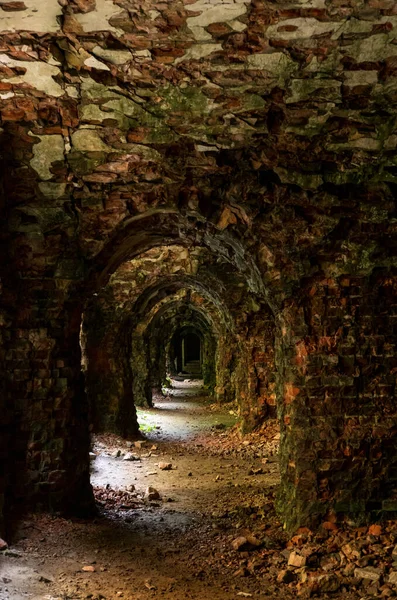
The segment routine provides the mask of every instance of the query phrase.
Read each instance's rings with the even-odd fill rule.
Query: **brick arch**
[[[183,327],[194,326],[199,331],[206,355],[207,363],[204,367],[203,376],[205,384],[209,386],[210,392],[214,392],[216,384],[216,367],[222,353],[222,348],[227,338],[232,343],[231,335],[226,338],[225,330],[221,323],[216,323],[216,313],[212,315],[205,308],[195,305],[193,301],[185,299],[171,300],[163,305],[153,316],[146,329],[149,351],[149,371],[152,375],[151,382],[151,387],[158,389],[164,381],[167,371],[171,345],[175,332]],[[159,371],[155,370],[158,365]]]
[[[186,305],[186,299],[177,297],[179,293],[186,289],[202,290],[200,283],[189,280],[189,289],[186,280],[178,281],[173,278],[167,278],[150,286],[133,302],[127,302],[117,316],[111,304],[107,313],[100,312],[96,318],[95,303],[86,318],[84,329],[86,365],[86,382],[94,426],[98,429],[108,428],[124,435],[133,435],[137,433],[137,423],[134,405],[151,404],[151,391],[149,373],[148,339],[145,337],[151,324],[158,319],[165,318],[166,312],[178,305]],[[220,317],[219,309],[209,297],[206,301],[206,308],[189,303],[194,309],[207,322],[206,326],[220,328],[214,324]],[[98,337],[99,327],[104,327],[105,337]],[[158,291],[167,293],[161,300],[155,296]],[[108,325],[106,319],[108,315],[111,320]],[[156,379],[155,387],[160,385]]]
[[[224,295],[225,291],[219,284],[219,282],[213,280],[207,282],[199,277],[195,277],[190,275],[171,275],[147,287],[135,302],[127,304],[125,308],[134,314],[134,319],[137,320],[146,312],[151,310],[162,298],[174,294],[183,288],[193,290],[199,293],[216,307],[220,320],[227,329],[232,330],[234,326],[233,318],[228,307],[225,303]]]
[[[123,221],[121,225],[115,229],[114,233],[101,251],[87,263],[88,276],[87,287],[96,288],[105,285],[112,273],[124,262],[154,247],[178,244],[185,246],[202,246],[232,265],[240,273],[245,277],[248,287],[255,293],[266,296],[270,304],[275,306],[276,302],[271,296],[271,291],[265,288],[255,257],[247,250],[243,241],[228,231],[222,231],[213,223],[196,214],[183,215],[176,209],[154,209],[143,214]]]

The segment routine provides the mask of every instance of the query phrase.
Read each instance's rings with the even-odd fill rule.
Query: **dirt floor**
[[[197,381],[176,382],[168,397],[155,399],[155,409],[138,410],[138,417],[147,440],[136,443],[110,435],[98,436],[93,440],[92,477],[99,513],[95,520],[67,520],[58,516],[32,515],[21,523],[16,538],[8,549],[0,553],[0,600],[63,600],[100,599],[149,600],[153,598],[207,600],[257,597],[276,599],[313,596],[350,599],[391,597],[395,595],[394,586],[386,583],[393,571],[393,524],[386,530],[340,530],[332,523],[326,524],[318,535],[304,529],[290,541],[283,531],[274,509],[274,498],[279,480],[277,452],[279,436],[276,423],[270,422],[262,432],[242,438],[235,426],[237,417],[232,407],[220,408],[211,404]]]

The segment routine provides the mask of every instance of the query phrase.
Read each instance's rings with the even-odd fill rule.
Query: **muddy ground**
[[[168,398],[156,398],[154,409],[139,410],[139,419],[146,438],[144,443],[135,443],[109,434],[93,438],[92,480],[98,505],[98,516],[92,520],[67,520],[59,516],[31,515],[21,523],[9,549],[0,554],[0,600],[117,600],[149,600],[153,598],[207,600],[224,600],[253,597],[289,599],[297,595],[351,599],[395,596],[394,587],[385,583],[392,567],[391,544],[393,533],[369,537],[367,530],[341,531],[331,523],[317,536],[305,529],[291,541],[283,531],[274,509],[274,500],[279,480],[277,450],[279,435],[274,421],[262,432],[241,438],[235,425],[237,417],[232,407],[219,408],[211,404],[196,381],[176,383]],[[370,545],[377,544],[385,575],[374,581],[356,577],[357,561],[362,559]],[[360,556],[350,559],[334,545],[369,538],[368,545],[361,544]],[[304,564],[287,566],[295,549]],[[372,559],[363,566],[379,564]]]

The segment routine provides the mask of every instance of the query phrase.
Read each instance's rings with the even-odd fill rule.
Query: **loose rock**
[[[124,461],[139,461],[141,460],[140,457],[131,453],[127,453],[123,458]]]
[[[158,491],[153,487],[149,486],[146,490],[146,494],[145,494],[148,500],[155,500],[160,499],[160,495]]]
[[[306,565],[306,557],[301,555],[296,552],[291,552],[291,553],[288,560],[288,565],[294,567],[298,568],[302,567]]]
[[[364,579],[368,579],[374,581],[379,581],[381,574],[381,570],[373,567],[368,567],[364,568],[356,568],[354,571],[354,576],[357,578]]]
[[[167,471],[172,469],[172,463],[164,462],[160,462],[158,465],[160,469],[160,470]]]
[[[240,536],[232,541],[232,548],[235,550],[239,550],[243,548],[247,543],[247,538],[243,536]]]

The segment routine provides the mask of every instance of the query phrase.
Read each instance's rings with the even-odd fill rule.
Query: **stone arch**
[[[192,360],[199,361],[200,370],[198,371],[197,376],[202,373],[204,337],[202,332],[199,327],[199,324],[182,326],[176,328],[169,343],[168,360],[168,371],[177,376],[179,372],[189,373],[193,372],[185,369],[186,363]],[[185,350],[184,346],[187,340],[191,346],[188,350],[192,354],[185,357]]]
[[[55,509],[76,512],[92,508],[92,495],[90,491],[88,451],[89,446],[88,407],[81,376],[80,327],[84,304],[84,300],[106,283],[114,270],[124,260],[138,255],[148,248],[176,244],[207,247],[216,256],[233,265],[254,295],[266,293],[258,269],[250,253],[245,249],[243,241],[227,231],[220,231],[212,224],[195,216],[182,216],[178,211],[152,210],[149,214],[127,220],[126,224],[118,227],[110,240],[99,254],[86,261],[78,260],[75,251],[69,261],[61,261],[58,267],[60,277],[70,269],[80,274],[78,279],[68,279],[60,294],[55,288],[49,292],[47,306],[51,306],[58,319],[40,330],[40,345],[48,344],[45,360],[52,370],[58,372],[57,380],[49,381],[45,393],[48,401],[57,404],[60,417],[49,427],[43,423],[41,433],[37,433],[34,452],[28,453],[27,472],[36,474],[37,485],[26,484],[23,494],[29,497],[33,505],[41,504]],[[45,453],[46,439],[51,439],[54,444],[60,442],[59,424],[62,420],[62,450],[47,465],[44,472],[37,468],[38,462]],[[34,304],[34,286],[25,300]],[[61,339],[58,322],[67,335]],[[44,311],[41,317],[43,323],[47,323]],[[125,388],[124,392],[127,396],[131,391]],[[217,394],[226,394],[224,389]]]
[[[7,50],[4,61],[17,93],[5,93],[1,106],[6,164],[0,208],[8,226],[1,225],[1,243],[8,248],[1,275],[8,290],[1,297],[4,416],[0,440],[17,439],[14,448],[0,447],[0,455],[13,458],[6,467],[5,485],[18,497],[35,497],[35,503],[76,510],[88,498],[87,407],[80,375],[79,327],[85,297],[102,286],[119,263],[143,249],[165,243],[203,244],[234,264],[256,292],[268,302],[276,320],[277,395],[283,423],[282,456],[285,505],[283,510],[289,525],[317,519],[333,505],[356,515],[370,498],[382,512],[382,499],[372,498],[365,465],[374,481],[373,490],[393,478],[385,465],[396,449],[394,368],[390,347],[395,347],[395,303],[387,290],[395,287],[395,122],[394,73],[395,35],[387,29],[393,18],[393,3],[378,3],[369,11],[326,3],[319,18],[307,18],[307,9],[268,11],[264,2],[238,7],[225,1],[220,21],[227,23],[236,18],[240,33],[225,25],[225,34],[209,33],[208,55],[191,27],[198,19],[183,10],[181,22],[171,25],[179,47],[158,48],[131,69],[111,58],[114,51],[102,33],[84,31],[85,15],[77,14],[78,34],[71,36],[68,9],[58,23],[53,14],[47,33],[41,30],[43,19],[31,19],[26,59]],[[127,36],[130,25],[127,19],[120,29],[106,20],[104,25],[130,57],[136,46]],[[140,96],[134,81],[146,86],[149,71],[157,94]],[[56,45],[64,59],[55,66],[47,63]],[[197,21],[212,22],[214,14],[209,3]],[[93,40],[99,43],[102,69],[92,55]],[[155,34],[141,35],[151,45],[153,35],[164,35],[153,22]],[[260,331],[260,317],[245,329]],[[151,17],[143,7],[140,25]],[[110,133],[106,125],[110,116],[116,124]],[[5,34],[11,49],[15,34]],[[389,434],[378,426],[384,418]],[[365,493],[358,504],[360,482]],[[379,420],[375,428],[368,424],[370,418]],[[99,15],[92,12],[88,19],[93,23]],[[372,451],[383,455],[367,460]],[[348,485],[341,480],[348,473]]]
[[[102,321],[102,313],[91,315],[93,320],[86,330],[86,350],[88,363],[86,369],[88,391],[93,412],[99,403],[101,413],[113,415],[110,422],[93,418],[99,428],[107,427],[114,428],[121,433],[133,435],[136,431],[134,424],[131,428],[126,428],[128,423],[136,423],[135,412],[130,410],[134,403],[151,405],[151,386],[148,375],[149,366],[147,328],[154,319],[163,317],[165,312],[179,302],[176,295],[187,289],[195,290],[199,293],[206,293],[207,298],[206,303],[210,310],[217,311],[218,316],[215,320],[221,321],[225,315],[220,311],[219,297],[215,304],[212,295],[195,278],[184,278],[168,277],[148,287],[135,301],[127,302],[117,320],[107,329],[110,333],[104,344],[103,339],[95,340],[99,329],[95,326]],[[199,306],[195,309],[208,321],[208,314]],[[102,357],[106,352],[106,365],[102,360],[98,360],[98,351]],[[160,386],[162,381],[153,381],[154,388]],[[227,318],[230,327],[230,314]],[[178,304],[184,303],[182,298]],[[111,315],[116,314],[111,310]]]
[[[171,345],[176,331],[185,328],[195,328],[199,333],[204,349],[204,354],[208,363],[204,366],[203,375],[204,382],[208,387],[210,392],[214,392],[216,381],[216,366],[220,355],[219,346],[223,344],[224,329],[216,324],[209,314],[193,303],[182,299],[168,302],[159,309],[148,325],[148,346],[150,351],[151,371],[155,376],[153,367],[156,362],[159,364],[158,379],[152,378],[151,388],[159,387],[170,370]]]
[[[88,268],[89,276],[86,284],[92,289],[105,285],[111,274],[122,263],[133,258],[150,248],[175,244],[207,247],[212,252],[234,266],[246,279],[249,289],[254,293],[265,296],[270,306],[275,307],[278,303],[271,297],[271,290],[266,290],[255,259],[245,247],[243,240],[226,230],[222,231],[213,224],[195,213],[186,216],[174,209],[154,209],[143,214],[126,220],[116,230],[111,238],[104,246],[102,250],[88,261]]]

